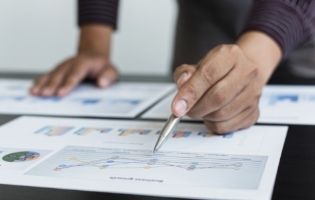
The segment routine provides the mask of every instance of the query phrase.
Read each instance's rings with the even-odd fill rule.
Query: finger
[[[58,95],[57,94],[57,92],[59,88],[63,82],[68,70],[70,70],[70,66],[69,64],[66,64],[62,65],[51,72],[49,78],[46,82],[46,84],[41,87],[41,95],[46,96]]]
[[[104,69],[105,67],[110,66],[107,59],[99,58],[95,57],[97,58],[89,59],[89,65],[91,65],[93,66],[89,68],[89,71],[87,75],[87,78],[94,80],[98,80],[97,79],[100,75]]]
[[[62,71],[66,69],[69,65],[69,63],[71,63],[73,59],[68,59],[60,64],[50,72],[45,75],[44,75],[38,79],[34,82],[32,87],[31,88],[31,94],[36,95],[43,95],[43,91],[48,83],[49,82],[50,82],[52,76],[57,73],[62,73]]]
[[[63,83],[62,83],[57,91],[57,95],[62,97],[66,95],[75,87],[85,78],[87,74],[89,69],[89,65],[88,65],[84,62],[76,61],[78,62],[74,63],[71,67],[71,70],[68,71],[64,79]]]
[[[112,66],[108,66],[103,69],[97,79],[97,85],[102,88],[108,87],[110,85],[114,82],[117,81],[118,77],[119,77],[119,73],[117,69],[116,68]]]
[[[225,121],[230,119],[233,118],[238,115],[246,108],[254,105],[258,105],[259,99],[259,95],[256,95],[250,98],[247,97],[252,94],[252,90],[248,89],[242,95],[238,95],[233,101],[226,105],[222,108],[206,115],[203,119],[215,122]]]
[[[219,52],[215,49],[215,50],[211,51],[207,58],[207,62],[202,62],[201,64],[192,76],[178,91],[173,101],[172,106],[172,112],[177,116],[181,116],[185,115],[204,94],[211,87],[229,73],[234,66],[234,58],[227,59],[227,54],[223,52]]]
[[[252,107],[246,109],[241,113],[237,116],[227,121],[221,122],[213,122],[205,120],[205,124],[207,128],[215,133],[220,134],[224,134],[230,132],[236,131],[238,130],[247,128],[254,124],[258,119],[259,115],[259,111],[257,107]]]
[[[243,91],[246,91],[246,87],[251,86],[248,84],[253,84],[253,79],[257,76],[257,72],[256,68],[252,67],[243,68],[242,66],[236,66],[226,77],[218,82],[210,89],[206,92],[204,96],[200,98],[200,99],[191,109],[188,114],[190,116],[194,118],[197,117],[202,117],[209,113],[213,112],[222,108],[233,101],[236,97],[240,95],[245,95]],[[248,99],[253,94],[246,94]],[[242,64],[244,63],[239,63]]]
[[[190,65],[184,64],[177,68],[174,74],[174,80],[177,85],[177,88],[179,88],[188,80],[189,80],[192,75],[196,70],[196,66],[194,65]]]
[[[254,106],[258,106],[259,101],[261,94],[261,89],[257,89],[257,87],[255,83],[251,84],[250,84],[242,91],[231,102],[219,109],[207,114],[207,115],[203,117],[205,120],[212,121],[225,121],[230,119],[233,118],[244,110],[248,107]]]
[[[30,90],[32,95],[40,95],[40,90],[42,86],[46,84],[46,83],[49,78],[49,76],[47,75],[43,75],[41,76],[35,80],[35,81],[33,85]]]

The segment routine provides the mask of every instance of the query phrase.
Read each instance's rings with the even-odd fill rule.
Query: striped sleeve
[[[276,41],[282,50],[284,58],[297,46],[301,43],[305,41],[314,33],[315,19],[315,0],[255,0],[249,20],[247,25],[244,31],[253,30],[262,31],[268,35]]]
[[[118,8],[119,0],[78,0],[78,22],[79,26],[85,25],[86,24],[97,23],[111,26],[115,29],[117,28]]]

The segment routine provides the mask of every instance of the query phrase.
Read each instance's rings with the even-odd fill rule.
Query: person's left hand
[[[173,101],[172,108],[172,112],[178,116],[182,116],[186,114],[193,118],[202,118],[206,126],[212,131],[216,133],[221,134],[249,127],[256,122],[259,116],[259,110],[258,105],[262,90],[273,70],[269,68],[263,68],[249,59],[238,45],[219,45],[208,53],[197,66],[191,65],[183,65],[178,68],[174,74],[174,78],[177,84],[178,92]]]

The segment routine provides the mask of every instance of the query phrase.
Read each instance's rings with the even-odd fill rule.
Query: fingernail
[[[49,95],[51,94],[51,89],[45,89],[43,92],[43,94],[48,96]]]
[[[183,83],[187,81],[188,77],[188,73],[187,72],[183,72],[185,73],[181,74],[179,78],[176,83],[177,83],[177,86],[181,86]]]
[[[59,91],[57,93],[58,96],[61,97],[65,96],[67,94],[68,90],[67,88],[61,88],[63,89],[59,89]]]
[[[187,108],[187,102],[185,100],[181,99],[182,100],[177,101],[174,106],[174,109],[176,113],[178,116],[179,117],[181,117],[185,115]]]
[[[109,85],[110,83],[110,82],[107,78],[103,78],[99,81],[101,82],[99,83],[101,87],[105,87]]]

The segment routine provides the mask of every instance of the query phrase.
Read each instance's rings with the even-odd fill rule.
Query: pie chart
[[[30,161],[38,159],[40,156],[40,154],[36,152],[30,151],[22,151],[20,152],[16,152],[8,154],[2,157],[2,160],[8,162],[19,162]]]

